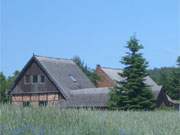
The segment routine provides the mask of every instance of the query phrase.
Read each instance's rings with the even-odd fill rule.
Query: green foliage
[[[5,76],[1,71],[0,76],[0,102],[6,102],[8,100],[6,95],[7,87],[7,81]]]
[[[144,83],[144,79],[148,74],[146,69],[148,64],[146,61],[139,52],[143,47],[142,45],[138,43],[138,40],[134,37],[132,37],[128,43],[127,47],[129,51],[125,57],[123,57],[121,63],[125,65],[126,66],[124,69],[122,74],[119,74],[123,77],[126,78],[126,81],[120,82],[118,82],[118,84],[112,91],[110,96],[110,100],[109,104],[110,108],[115,108],[123,110],[143,110],[141,109],[149,110],[154,109],[155,105],[154,104],[154,99],[149,87]]]
[[[176,100],[180,100],[180,57],[178,57],[177,62],[177,66],[179,67],[175,68],[176,67],[172,68],[164,68],[156,69],[158,68],[149,71],[150,76],[160,85],[162,85],[165,89],[167,93],[171,98]]]
[[[95,70],[90,69],[85,63],[84,65],[84,63],[79,56],[75,56],[74,58],[73,56],[73,60],[80,68],[87,76],[91,81],[94,85],[96,85],[98,80],[100,79],[98,75],[96,74]]]
[[[155,109],[157,111],[170,111],[168,112],[172,111],[170,112],[177,111],[174,107],[170,107],[165,105],[161,105],[160,107]]]
[[[19,71],[15,71],[13,75],[13,76],[6,77],[1,71],[0,76],[0,102],[3,102],[4,103],[9,101],[9,97],[7,93],[8,93],[8,92],[15,80],[19,73]]]
[[[179,66],[180,68],[180,55],[177,59],[177,66]]]
[[[60,109],[55,107],[39,108],[24,108],[15,106],[5,105],[0,105],[0,111],[1,109],[0,117],[0,121],[1,125],[0,132],[3,135],[40,135],[40,131],[42,135],[179,135],[180,128],[179,123],[180,119],[178,111],[163,111],[145,112],[113,111],[104,111],[76,109]],[[30,129],[34,129],[35,134],[30,133]]]
[[[168,93],[170,93],[170,95],[171,95],[173,99],[179,100],[180,98],[180,57],[178,57],[177,61],[177,65],[178,67],[176,71],[172,72],[172,76],[170,81],[171,85],[170,90],[169,88]]]
[[[164,67],[160,68],[155,68],[151,70],[148,71],[149,75],[151,76],[153,80],[157,82],[159,85],[166,84],[167,80],[169,80],[170,76],[171,76],[172,72],[177,70],[177,68],[169,67]]]

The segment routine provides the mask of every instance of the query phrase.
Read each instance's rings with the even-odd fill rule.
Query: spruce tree
[[[126,46],[129,50],[129,51],[126,56],[122,58],[121,63],[125,65],[125,67],[123,71],[123,73],[119,74],[121,76],[125,78],[125,80],[117,83],[116,87],[113,88],[111,93],[110,96],[110,103],[109,101],[110,108],[114,109],[129,110],[149,110],[154,109],[155,105],[154,102],[154,98],[150,90],[150,87],[148,86],[144,83],[145,79],[145,78],[148,74],[146,68],[148,67],[148,63],[146,61],[143,57],[141,53],[138,52],[144,47],[142,45],[138,43],[138,41],[135,37],[131,37]]]
[[[6,92],[7,90],[7,80],[5,75],[1,72],[0,73],[0,102],[6,102],[7,100]]]
[[[177,65],[180,69],[180,55],[177,59]]]
[[[171,84],[169,88],[170,89],[167,89],[168,96],[169,94],[171,98],[176,100],[180,100],[180,57],[178,57],[177,62],[177,67],[178,65],[177,70],[175,70],[173,71],[171,76],[170,83]]]

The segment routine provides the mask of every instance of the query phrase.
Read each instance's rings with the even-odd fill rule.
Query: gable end
[[[35,57],[34,55],[24,67],[17,78],[14,82],[14,83],[8,94],[10,95],[19,94],[37,93],[41,93],[45,92],[46,93],[60,93],[61,96],[65,98],[65,97],[62,92],[61,94],[61,89],[58,87],[57,86],[49,75],[40,63]],[[43,74],[46,78],[46,83],[44,87],[42,87],[42,85],[38,86],[37,85],[32,86],[32,84],[29,84],[29,86],[31,88],[28,88],[26,92],[26,90],[24,91],[22,91],[15,93],[12,92],[16,91],[16,88],[19,84],[22,88],[24,85],[21,83],[24,83],[24,77],[28,70],[30,70],[30,67],[31,69],[33,65],[36,69],[36,70],[38,69],[41,74]],[[28,91],[29,90],[28,89],[33,89],[32,87],[38,87],[42,90],[41,91]],[[43,88],[46,90],[44,91],[42,91]],[[27,87],[24,88],[27,88],[28,86],[28,84]],[[36,89],[38,88],[34,88]]]

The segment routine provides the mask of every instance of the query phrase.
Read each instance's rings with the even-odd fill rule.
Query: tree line
[[[177,67],[170,67],[156,68],[152,70],[149,70],[149,74],[152,78],[154,80],[160,85],[163,86],[166,91],[166,92],[171,98],[176,100],[180,100],[180,62],[178,59],[177,61]],[[177,58],[180,59],[180,57]]]

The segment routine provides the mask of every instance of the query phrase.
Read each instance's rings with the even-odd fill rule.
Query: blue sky
[[[105,0],[1,0],[1,25],[0,23],[1,40],[0,44],[1,48],[1,70],[7,75],[12,74],[16,69],[21,70],[22,68],[34,53],[39,55],[55,57],[70,58],[77,55],[81,57],[90,67],[94,68],[98,64],[109,67],[117,67],[121,68],[122,66],[119,62],[120,58],[125,54],[126,50],[124,47],[130,36],[132,36],[135,32],[137,37],[144,46],[145,49],[143,50],[144,56],[149,62],[150,68],[176,65],[176,59],[180,54],[180,3],[176,0]]]

